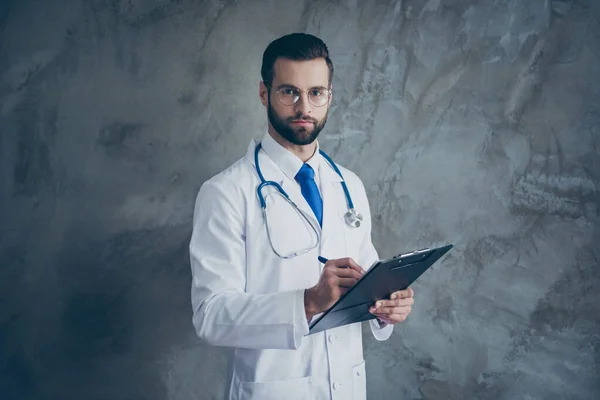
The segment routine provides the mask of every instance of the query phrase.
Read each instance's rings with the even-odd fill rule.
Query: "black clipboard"
[[[369,309],[377,300],[386,299],[393,292],[407,288],[432,265],[454,246],[450,244],[432,249],[424,249],[398,255],[387,260],[380,260],[374,263],[364,276],[353,286],[331,307],[310,324],[308,335],[352,323],[360,322],[376,318],[376,316],[370,313]]]

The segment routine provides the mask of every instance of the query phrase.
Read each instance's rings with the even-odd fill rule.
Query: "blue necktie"
[[[301,192],[304,197],[313,211],[321,227],[322,225],[322,210],[323,206],[321,197],[320,196],[318,188],[314,179],[314,170],[305,162],[295,177],[300,184],[301,188]]]

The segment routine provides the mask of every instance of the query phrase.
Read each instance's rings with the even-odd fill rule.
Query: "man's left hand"
[[[414,302],[414,291],[410,288],[395,292],[391,294],[389,300],[378,300],[375,305],[370,307],[369,310],[373,315],[377,316],[379,321],[392,325],[404,321],[410,313]]]

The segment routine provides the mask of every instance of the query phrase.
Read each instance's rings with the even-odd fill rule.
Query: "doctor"
[[[319,38],[305,34],[291,34],[272,41],[263,54],[259,94],[268,116],[268,132],[258,141],[252,140],[245,156],[201,186],[195,205],[192,236],[189,249],[193,279],[191,290],[194,326],[199,337],[212,345],[229,347],[231,352],[226,398],[231,400],[334,399],[366,399],[366,381],[360,322],[309,335],[309,323],[335,303],[379,257],[371,241],[371,217],[365,189],[360,179],[352,172],[334,163],[319,147],[317,137],[325,125],[332,96],[333,66],[326,46]],[[413,303],[413,290],[395,292],[370,310],[377,318],[368,322],[376,340],[386,340],[391,335],[394,324],[405,320]],[[319,255],[328,259],[324,264],[318,260]]]

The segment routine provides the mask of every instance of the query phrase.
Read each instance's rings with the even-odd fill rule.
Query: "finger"
[[[377,318],[379,320],[386,323],[387,324],[394,324],[395,322],[387,316],[383,316],[375,315]]]
[[[384,305],[378,306],[377,303],[370,307],[377,311],[382,310],[388,310],[385,312],[387,312],[392,309],[399,309],[412,308],[412,304],[399,304],[401,305],[395,304]]]
[[[330,260],[334,266],[338,267],[339,268],[348,268],[356,271],[360,274],[362,275],[366,272],[351,258],[347,257],[348,258],[343,258],[332,260]]]
[[[388,307],[407,306],[411,306],[415,303],[413,298],[404,298],[406,299],[386,300],[380,300],[378,301],[373,305],[377,308]]]
[[[391,300],[388,302],[392,303],[387,306],[411,306],[414,304],[415,300],[412,298],[406,298],[404,299]]]
[[[405,321],[408,317],[408,315],[402,314],[394,314],[389,316],[388,315],[387,319],[390,320],[392,324],[400,323],[401,322]]]
[[[347,268],[336,268],[333,272],[335,275],[341,278],[349,278],[360,279],[363,275],[353,269]]]
[[[373,313],[379,315],[389,316],[395,314],[409,314],[412,310],[410,306],[405,306],[407,307],[389,307],[373,309]]]
[[[338,286],[346,288],[349,288],[353,286],[357,281],[357,279],[353,278],[339,278],[338,281]]]
[[[345,259],[348,266],[362,273],[367,272],[353,259],[348,257],[348,258]]]
[[[374,314],[376,317],[381,319],[389,324],[394,324],[405,321],[408,317],[408,314],[402,314],[382,315]]]
[[[412,298],[414,294],[414,291],[410,288],[407,289],[398,291],[397,291],[391,294],[390,297],[392,300],[400,298],[400,299],[407,298]]]

